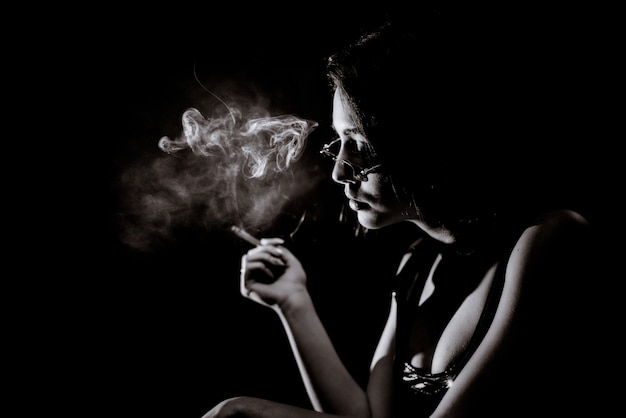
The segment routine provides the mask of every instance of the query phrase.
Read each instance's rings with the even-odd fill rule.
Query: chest
[[[408,318],[404,318],[407,328],[407,359],[414,367],[426,369],[434,373],[443,371],[468,347],[480,321],[492,287],[497,270],[497,262],[484,263],[458,262],[447,260],[438,255],[427,274],[426,279],[412,290],[411,300],[413,305],[405,312]]]

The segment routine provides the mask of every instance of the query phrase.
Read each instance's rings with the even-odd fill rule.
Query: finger
[[[274,279],[274,275],[272,271],[268,268],[264,262],[258,261],[251,261],[244,255],[242,257],[240,273],[240,293],[244,296],[248,297],[249,291],[248,286],[255,283],[257,281],[251,278],[251,273],[255,271],[259,274],[264,274],[272,280]]]
[[[267,246],[259,247],[266,251],[274,256],[274,257],[281,258],[284,253],[283,249],[277,246],[273,245],[269,245]]]
[[[271,285],[256,282],[250,284],[246,291],[245,295],[247,298],[276,310],[278,306],[275,299],[272,295],[271,289]]]
[[[251,290],[249,290],[246,296],[250,299],[256,302],[261,304],[265,304],[265,303],[259,295],[259,294]]]
[[[283,253],[277,248],[268,247],[268,249],[263,248],[259,248],[254,250],[250,250],[246,256],[247,262],[265,262],[273,265],[280,266],[284,266],[286,265],[285,261],[283,257]],[[273,248],[270,251],[269,248]]]
[[[260,241],[262,246],[267,245],[280,245],[284,244],[285,241],[283,239],[279,238],[262,238]]]
[[[250,289],[254,286],[260,283],[271,283],[275,281],[276,275],[264,262],[252,262],[246,261],[245,268],[241,269],[239,288],[240,286],[240,294],[245,297],[249,296]]]
[[[257,275],[262,273],[272,279],[275,279],[275,275],[269,266],[265,262],[257,261],[252,262],[248,262],[246,270],[247,270],[247,274],[245,278],[248,281],[259,281],[252,278],[251,275],[254,274],[253,278],[258,278],[259,280],[263,280]]]
[[[284,253],[283,249],[279,247],[272,245],[264,245],[258,246],[253,248],[248,251],[246,255],[247,255],[249,259],[254,259],[267,253],[277,257],[281,258]]]
[[[246,296],[247,292],[247,289],[245,285],[248,275],[248,266],[247,259],[246,255],[243,255],[241,259],[240,280],[240,293],[245,296]]]

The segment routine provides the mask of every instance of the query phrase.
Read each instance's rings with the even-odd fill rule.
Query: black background
[[[383,20],[390,7],[381,5],[338,10],[323,4],[270,6],[172,4],[135,9],[102,5],[89,10],[75,10],[77,19],[51,18],[39,30],[27,60],[13,61],[11,67],[27,79],[30,89],[20,97],[47,129],[29,134],[33,158],[45,160],[46,171],[21,191],[31,202],[23,211],[29,219],[15,243],[29,258],[13,276],[25,300],[11,312],[16,320],[17,373],[14,387],[28,389],[29,404],[64,413],[103,413],[118,416],[155,416],[198,417],[225,397],[247,395],[309,406],[282,328],[274,313],[239,296],[238,284],[239,258],[248,247],[225,231],[188,225],[150,252],[139,252],[121,243],[119,217],[123,210],[121,174],[137,161],[147,161],[161,154],[156,145],[161,136],[179,134],[181,114],[186,108],[212,100],[198,82],[215,87],[224,81],[263,92],[273,113],[294,113],[320,122],[322,127],[311,136],[311,156],[326,139],[331,101],[323,77],[323,58],[369,27]],[[383,278],[392,272],[406,235],[395,228],[355,239],[349,226],[336,220],[341,207],[341,188],[324,179],[301,205],[317,214],[305,223],[293,247],[309,270],[310,288],[320,315],[346,364],[360,382],[365,382],[370,353],[383,324],[390,283]],[[621,180],[613,163],[617,134],[613,129],[617,45],[613,11],[602,8],[527,7],[521,16],[542,35],[550,34],[540,52],[547,57],[555,43],[563,47],[551,62],[563,70],[564,108],[589,117],[583,132],[570,132],[576,184],[585,214],[594,222],[602,240],[608,237]]]

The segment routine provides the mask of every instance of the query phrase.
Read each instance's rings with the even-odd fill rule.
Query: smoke
[[[316,180],[305,166],[297,164],[305,149],[307,137],[319,125],[315,122],[290,115],[271,116],[258,114],[244,115],[238,108],[228,108],[228,114],[215,117],[205,117],[197,108],[188,108],[182,115],[182,132],[176,137],[163,136],[156,145],[164,152],[151,161],[138,162],[122,175],[124,209],[120,212],[121,240],[127,245],[143,251],[151,250],[165,240],[171,239],[173,233],[180,227],[200,225],[205,228],[221,228],[228,224],[236,224],[259,230],[269,226],[281,213],[285,206],[312,188]]]

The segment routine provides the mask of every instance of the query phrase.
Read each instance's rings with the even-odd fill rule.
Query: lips
[[[350,208],[355,211],[366,209],[369,205],[363,202],[360,202],[356,200],[349,198],[348,199],[348,203]]]
[[[355,211],[366,209],[371,206],[360,199],[357,199],[356,194],[356,190],[351,189],[350,185],[346,185],[344,192],[345,195],[348,200],[348,204],[351,209]]]

